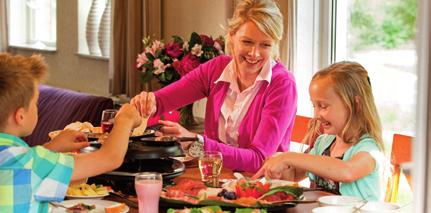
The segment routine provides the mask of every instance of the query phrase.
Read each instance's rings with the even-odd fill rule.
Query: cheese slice
[[[138,127],[133,130],[132,135],[133,136],[138,136],[143,135],[146,129],[148,120],[148,117],[142,117],[141,123]]]

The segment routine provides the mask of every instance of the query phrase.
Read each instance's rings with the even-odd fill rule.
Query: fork
[[[58,207],[63,208],[67,210],[71,208],[69,207],[68,207],[58,202],[50,202],[48,203],[55,207]]]

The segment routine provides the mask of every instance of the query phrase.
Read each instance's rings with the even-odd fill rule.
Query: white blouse
[[[220,141],[233,146],[238,147],[238,129],[241,122],[247,112],[250,105],[262,85],[264,81],[271,82],[272,72],[272,68],[276,63],[275,61],[271,60],[264,64],[261,71],[258,76],[257,76],[253,85],[241,92],[240,92],[237,80],[237,76],[234,69],[234,61],[232,60],[225,68],[219,78],[214,82],[216,83],[222,81],[230,83],[225,99],[221,108],[221,115],[219,119],[218,133]]]

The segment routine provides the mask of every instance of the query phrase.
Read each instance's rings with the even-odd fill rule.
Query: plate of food
[[[84,183],[76,185],[70,186],[69,186],[66,194],[66,198],[71,199],[101,199],[104,197],[109,195],[109,191],[111,191],[110,187],[105,186],[101,185],[91,184],[91,185]]]
[[[174,209],[171,208],[167,210],[167,213],[208,213],[206,212],[215,213],[230,213],[230,211],[225,211],[219,206],[204,206],[206,207],[194,208]],[[234,213],[266,213],[268,212],[264,209],[244,208],[238,208],[231,212]]]
[[[57,204],[58,203],[50,203],[50,209],[48,212],[56,213],[73,212],[90,212],[95,213],[116,212],[125,213],[130,210],[128,206],[123,203],[120,203],[112,201],[92,199],[86,200],[66,200]]]
[[[101,145],[106,138],[108,137],[109,133],[95,132],[88,132],[90,133],[86,133],[86,135],[89,141],[96,141],[99,143],[94,143],[91,145]],[[134,135],[133,131],[132,133],[131,131],[129,139],[133,141],[143,138],[150,137],[154,136],[155,132],[155,130],[147,129],[149,130],[145,130],[144,133],[143,133],[139,135]]]
[[[243,179],[238,180],[220,188],[213,188],[207,187],[202,181],[183,178],[179,180],[175,185],[168,186],[161,192],[161,200],[169,204],[193,207],[207,206],[207,205],[233,208],[264,208],[271,211],[295,206],[298,203],[305,202],[303,194],[303,188],[291,185],[272,186],[270,182],[251,181]]]

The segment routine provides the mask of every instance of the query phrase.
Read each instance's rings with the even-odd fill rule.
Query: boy
[[[46,76],[46,66],[42,57],[34,55],[30,57],[14,56],[7,54],[0,54],[0,104],[1,108],[0,113],[0,212],[48,212],[48,201],[60,201],[64,199],[69,182],[93,176],[113,170],[121,165],[127,149],[129,135],[132,128],[137,127],[140,123],[141,119],[135,108],[127,104],[122,106],[115,118],[115,125],[109,137],[98,151],[86,154],[70,155],[51,151],[47,149],[58,151],[69,151],[87,145],[86,138],[83,134],[75,131],[67,131],[59,135],[55,139],[44,146],[29,147],[24,141],[19,138],[31,134],[37,122],[38,116],[37,112],[38,84]]]

